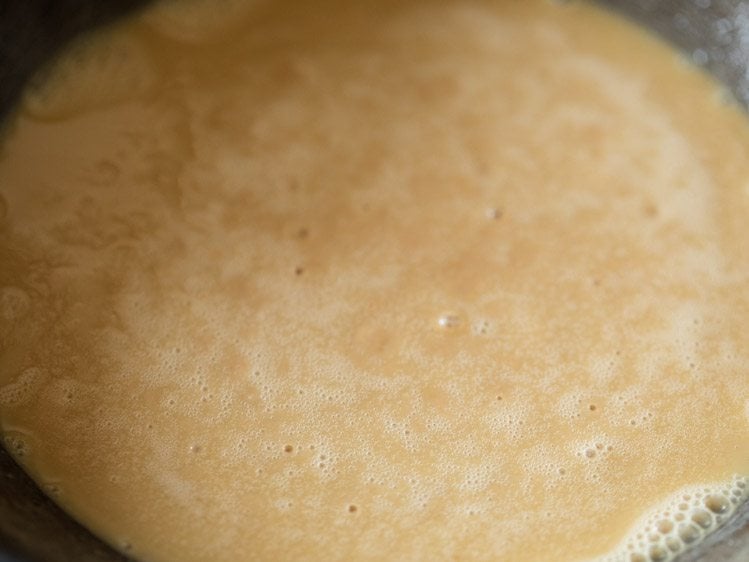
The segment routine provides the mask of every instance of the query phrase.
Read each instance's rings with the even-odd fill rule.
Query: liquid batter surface
[[[529,1],[413,1],[164,3],[72,49],[43,85],[30,92],[0,154],[0,418],[5,445],[54,499],[118,548],[147,562],[225,560],[431,560],[492,561],[667,560],[713,530],[746,497],[749,460],[749,127],[740,110],[724,101],[715,85],[657,41],[589,5]]]

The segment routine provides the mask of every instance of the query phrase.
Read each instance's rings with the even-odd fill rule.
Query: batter
[[[655,39],[589,4],[482,0],[223,2],[166,2],[76,45],[27,97],[2,146],[0,161],[0,415],[4,444],[54,500],[115,547],[141,561],[494,561],[667,560],[698,542],[726,519],[747,495],[749,452],[749,128],[743,114],[711,81]]]

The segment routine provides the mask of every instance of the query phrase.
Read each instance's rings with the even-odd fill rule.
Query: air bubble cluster
[[[3,443],[7,451],[11,453],[17,460],[27,456],[31,453],[31,447],[29,443],[29,437],[25,434],[19,431],[11,430],[5,430],[2,435]]]
[[[8,407],[21,405],[37,392],[46,378],[46,373],[41,369],[35,367],[31,367],[24,370],[19,374],[16,380],[0,388],[0,406]]]
[[[748,499],[746,476],[735,475],[729,484],[685,490],[674,496],[672,500],[643,518],[642,522],[634,527],[618,551],[602,560],[602,562],[668,562],[681,553],[697,544],[727,521],[739,505]]]

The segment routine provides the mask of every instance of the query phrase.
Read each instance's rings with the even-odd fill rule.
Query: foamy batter
[[[144,561],[489,560],[493,561],[664,560],[695,543],[732,513],[747,493],[749,465],[749,125],[712,82],[653,38],[589,5],[527,1],[339,1],[164,3],[73,48],[43,85],[30,92],[3,146],[0,167],[0,412],[5,445],[54,499],[113,545]]]

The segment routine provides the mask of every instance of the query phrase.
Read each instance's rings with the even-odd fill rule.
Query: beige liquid
[[[0,156],[0,414],[5,444],[54,499],[111,543],[145,561],[436,560],[550,561],[667,559],[715,528],[746,497],[749,463],[749,126],[739,110],[721,99],[717,87],[658,41],[590,6],[532,1],[245,2],[164,4],[75,48],[42,88],[30,93]]]

